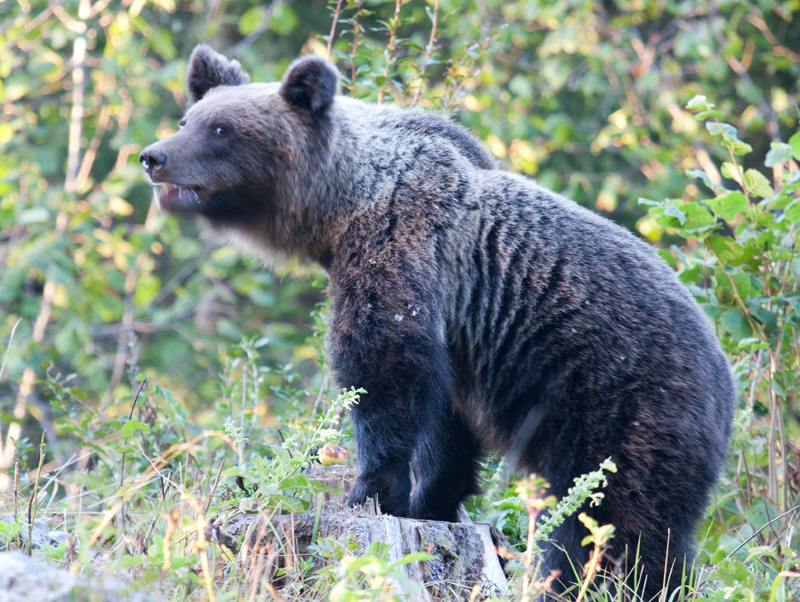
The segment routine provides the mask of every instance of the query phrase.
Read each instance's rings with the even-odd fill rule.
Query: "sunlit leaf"
[[[694,228],[702,228],[714,223],[714,217],[703,207],[696,203],[685,203],[680,209],[686,217],[686,224]]]
[[[285,35],[291,32],[298,25],[299,20],[295,12],[288,3],[276,3],[271,16],[269,25],[272,30],[281,35]]]
[[[775,167],[775,166],[789,161],[792,157],[792,148],[789,144],[783,143],[777,143],[772,145],[772,148],[768,152],[764,163],[766,167]]]
[[[731,237],[714,234],[708,236],[707,240],[717,257],[725,264],[736,264],[741,261],[744,254],[743,247]]]
[[[709,118],[720,119],[724,117],[724,114],[720,111],[709,110],[705,111],[702,111],[696,114],[697,119],[707,119]]]
[[[792,155],[794,159],[800,161],[800,132],[796,132],[789,140],[789,144],[792,150]]]
[[[715,105],[711,103],[708,103],[705,95],[696,95],[686,103],[686,108],[692,110],[709,110]]]
[[[721,174],[726,178],[732,179],[737,182],[740,186],[742,185],[741,168],[738,166],[730,162],[724,162],[721,167]]]
[[[737,214],[746,210],[748,205],[747,197],[741,191],[732,191],[706,201],[716,215],[727,221],[732,220]]]
[[[754,169],[748,169],[744,174],[743,178],[744,184],[749,193],[754,194],[759,197],[764,198],[771,196],[773,194],[773,190],[769,181],[762,173]]]
[[[677,218],[682,226],[685,224],[687,220],[686,214],[680,209],[671,201],[666,201],[664,205],[664,212],[666,216]]]
[[[723,136],[730,140],[738,140],[737,132],[737,128],[727,123],[714,121],[714,122],[706,122],[706,128],[713,136]]]
[[[132,419],[125,422],[122,428],[122,435],[125,437],[130,437],[136,430],[140,430],[144,433],[148,433],[150,431],[150,427],[148,424]]]
[[[701,179],[706,186],[710,189],[714,189],[714,186],[710,178],[706,172],[702,170],[694,169],[687,169],[686,172],[687,177],[695,177]]]
[[[249,35],[257,29],[263,20],[263,14],[264,10],[262,6],[254,6],[245,11],[239,21],[239,30],[242,35]]]

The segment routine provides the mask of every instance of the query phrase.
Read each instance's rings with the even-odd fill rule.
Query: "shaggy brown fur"
[[[477,462],[488,448],[511,452],[523,470],[542,473],[562,497],[577,476],[595,469],[609,455],[620,469],[610,480],[601,506],[585,509],[602,523],[613,522],[618,530],[609,559],[640,548],[648,597],[660,591],[665,565],[679,576],[686,556],[691,560],[693,534],[724,459],[736,394],[728,365],[704,314],[674,275],[645,245],[625,230],[521,176],[498,170],[492,157],[462,128],[425,111],[372,105],[336,96],[337,74],[327,62],[311,56],[293,63],[280,84],[249,84],[238,66],[202,45],[191,55],[189,85],[192,101],[181,131],[147,148],[140,157],[167,211],[199,215],[214,234],[271,262],[295,255],[320,264],[329,274],[331,302],[327,349],[338,385],[363,387],[369,392],[352,412],[361,474],[349,502],[358,503],[377,495],[384,510],[401,516],[453,520],[459,501],[476,490]],[[588,557],[580,543],[586,531],[573,517],[556,531],[546,553],[546,569],[561,570],[561,588],[576,579],[565,551],[578,568]],[[418,476],[415,490],[411,488],[410,465]]]

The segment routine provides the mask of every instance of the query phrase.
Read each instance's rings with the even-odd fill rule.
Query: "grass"
[[[418,584],[408,582],[400,564],[388,562],[387,546],[375,545],[358,557],[346,541],[319,540],[314,546],[325,566],[316,566],[308,557],[278,569],[281,550],[275,546],[245,547],[235,554],[206,538],[206,528],[214,516],[256,512],[263,514],[313,511],[312,502],[320,487],[301,473],[321,444],[337,440],[348,446],[348,427],[340,425],[341,412],[357,400],[358,392],[347,392],[329,401],[324,391],[295,391],[289,395],[303,399],[305,411],[296,414],[296,405],[287,405],[287,415],[273,417],[279,428],[262,428],[264,418],[251,415],[263,391],[246,383],[260,369],[258,350],[245,341],[223,378],[230,396],[202,415],[189,415],[169,391],[143,378],[129,400],[132,410],[120,416],[114,404],[94,410],[67,378],[50,369],[47,383],[57,409],[56,428],[69,435],[70,457],[57,462],[43,441],[38,465],[24,471],[18,462],[13,489],[1,502],[0,550],[23,550],[41,561],[80,573],[114,575],[139,588],[173,600],[401,600],[404,592],[418,592]],[[729,463],[702,528],[695,585],[675,600],[793,600],[799,597],[797,505],[782,511],[764,495],[765,470],[770,466],[762,451],[770,422],[742,411],[738,417]],[[548,585],[535,556],[536,543],[548,533],[548,522],[534,529],[537,512],[557,502],[542,495],[542,482],[531,479],[506,483],[486,481],[486,495],[471,502],[472,518],[494,522],[509,538],[510,600],[530,601]],[[600,600],[637,600],[617,577],[615,592],[598,575],[598,561],[613,527],[587,524],[587,542],[595,550],[573,597]],[[581,480],[553,514],[558,521],[578,507],[602,485],[603,471],[615,469],[608,464]],[[291,391],[290,381],[282,390]]]

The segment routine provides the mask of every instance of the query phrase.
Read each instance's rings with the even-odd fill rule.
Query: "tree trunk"
[[[207,528],[207,537],[239,554],[245,567],[247,558],[254,550],[274,550],[270,557],[272,576],[280,569],[289,572],[302,560],[311,557],[318,568],[331,562],[312,551],[310,544],[326,537],[339,541],[348,540],[355,556],[363,555],[372,542],[379,542],[388,546],[388,563],[395,563],[408,554],[424,552],[434,556],[433,560],[398,565],[397,569],[422,586],[414,599],[428,601],[445,599],[474,600],[503,597],[509,589],[503,569],[504,559],[497,554],[498,549],[508,547],[505,539],[491,524],[455,523],[409,519],[380,514],[372,503],[356,509],[343,507],[342,501],[354,482],[357,472],[354,467],[333,466],[329,467],[315,467],[306,475],[339,491],[312,502],[312,510],[302,514],[238,514],[230,518],[216,517]],[[469,520],[463,510],[459,513]]]

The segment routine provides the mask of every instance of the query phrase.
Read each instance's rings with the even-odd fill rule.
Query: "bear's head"
[[[334,127],[331,108],[338,89],[338,74],[330,62],[315,56],[302,57],[291,65],[280,83],[252,83],[237,61],[228,59],[204,44],[194,49],[189,62],[187,85],[190,104],[176,133],[147,147],[139,157],[149,179],[156,187],[156,198],[162,210],[172,213],[201,215],[214,227],[248,228],[286,210],[301,211],[323,187],[320,171],[331,162],[330,149]]]

